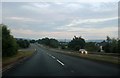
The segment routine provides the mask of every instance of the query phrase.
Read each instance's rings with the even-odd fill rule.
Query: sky
[[[74,35],[78,36],[82,36],[84,38],[88,40],[95,39],[105,39],[106,37],[107,36],[114,37],[116,38],[118,34],[118,2],[98,2],[94,3],[90,2],[89,3],[81,2],[3,2],[2,5],[2,23],[8,25],[8,27],[11,31],[11,34],[18,38],[24,38],[37,39],[45,37],[60,39],[72,39]]]

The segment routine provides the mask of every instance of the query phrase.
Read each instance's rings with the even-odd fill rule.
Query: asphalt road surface
[[[62,54],[50,51],[36,45],[34,45],[35,49],[36,47],[37,53],[34,55],[29,59],[19,64],[3,73],[3,77],[6,76],[118,76],[119,72],[118,66],[116,65],[107,64],[93,61],[85,59],[74,57],[67,55]]]

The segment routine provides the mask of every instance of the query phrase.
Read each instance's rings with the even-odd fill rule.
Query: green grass
[[[34,52],[34,50],[30,50],[32,51],[17,51],[19,52],[15,55],[10,57],[6,57],[2,58],[2,66],[4,67],[18,61],[19,60],[25,57],[27,57],[31,56]]]
[[[120,58],[118,57],[111,56],[103,55],[89,54],[83,54],[70,52],[69,53],[67,52],[58,52],[61,53],[69,55],[76,57],[84,58],[92,60],[100,61],[107,62],[115,64],[120,64],[119,59],[120,61]]]

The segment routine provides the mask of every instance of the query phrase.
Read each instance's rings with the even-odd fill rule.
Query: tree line
[[[89,51],[99,51],[100,47],[98,46],[102,46],[102,47],[104,51],[104,52],[111,53],[120,53],[120,39],[111,38],[107,36],[106,40],[105,40],[100,43],[95,44],[97,43],[95,42],[86,42],[85,39],[80,36],[81,37],[78,37],[74,36],[72,40],[66,44],[61,44],[58,40],[51,38],[44,38],[36,40],[30,40],[20,39],[16,39],[11,35],[10,31],[7,27],[6,25],[2,24],[0,24],[0,26],[2,29],[2,53],[3,57],[6,56],[11,56],[16,54],[19,48],[28,48],[30,45],[30,43],[34,43],[36,42],[40,44],[41,44],[54,48],[58,48],[77,51],[80,49],[87,49]]]
[[[29,45],[29,41],[20,39],[20,40],[15,39],[11,34],[9,29],[8,29],[6,25],[2,24],[0,24],[0,26],[2,29],[2,57],[5,57],[12,56],[16,54],[17,54],[19,48],[28,48],[30,44]]]
[[[60,44],[59,44],[58,40],[51,38],[46,38],[48,37],[40,39],[37,41],[37,42],[44,45],[54,48],[58,48]]]
[[[85,39],[80,36],[81,37],[74,36],[72,40],[71,41],[66,43],[67,42],[59,42],[58,40],[54,39],[50,38],[52,39],[45,37],[47,38],[43,38],[38,40],[33,40],[29,41],[32,43],[39,42],[37,43],[41,44],[54,48],[60,48],[66,50],[64,49],[69,50],[79,51],[77,50],[81,49],[85,49],[92,52],[100,52],[100,46],[102,46],[103,51],[107,53],[120,53],[120,48],[119,50],[120,44],[120,40],[119,39],[111,38],[107,36],[106,40],[103,41],[98,43],[99,42],[86,42]]]

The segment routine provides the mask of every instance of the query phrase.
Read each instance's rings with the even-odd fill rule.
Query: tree
[[[44,45],[55,48],[58,48],[59,44],[58,40],[52,38],[50,39],[46,37],[46,38],[39,39],[37,42]]]
[[[37,41],[35,40],[30,40],[30,43],[35,43]]]
[[[50,43],[49,38],[45,37],[47,38],[43,38],[41,41],[41,44],[48,45],[48,47]]]
[[[73,50],[75,50],[84,49],[85,47],[85,40],[83,38],[74,36],[73,40],[72,40],[68,43],[68,47]]]
[[[99,49],[99,48],[96,44],[96,42],[87,42],[85,46],[86,50],[91,51],[98,51]]]
[[[54,48],[58,48],[59,44],[59,42],[55,39],[50,39],[50,46]]]
[[[21,39],[17,39],[17,42],[20,48],[28,48],[30,44],[31,43],[27,40]]]
[[[118,49],[118,41],[117,40],[113,38],[112,40],[111,38],[111,49],[110,47],[111,52],[116,53],[117,53]]]
[[[119,53],[119,40],[118,40],[114,38],[111,39],[111,38],[107,36],[106,43],[103,47],[103,50],[108,53]]]
[[[11,56],[16,54],[18,49],[18,46],[15,39],[11,34],[10,36],[10,30],[8,30],[6,25],[2,24],[0,26],[2,26],[2,53],[3,57],[7,56]]]
[[[2,54],[2,26],[0,24],[0,57]]]
[[[117,49],[118,47],[118,53],[120,53],[120,40],[118,40],[118,44]]]

